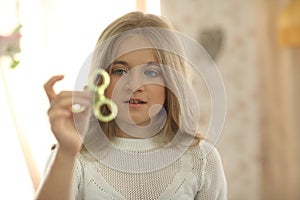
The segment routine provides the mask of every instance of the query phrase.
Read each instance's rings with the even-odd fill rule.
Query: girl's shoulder
[[[199,190],[204,187],[206,187],[208,183],[212,181],[213,182],[214,182],[216,186],[218,182],[222,183],[225,188],[226,184],[225,176],[224,174],[222,161],[219,152],[215,146],[207,141],[203,140],[202,139],[198,145],[196,145],[192,146],[189,151],[192,159],[193,170],[192,170],[197,180]]]
[[[220,156],[219,155],[219,153],[217,149],[214,144],[209,143],[209,142],[204,139],[202,139],[198,144],[191,146],[189,150],[190,150],[191,154],[196,156],[200,159],[206,159],[210,157]]]

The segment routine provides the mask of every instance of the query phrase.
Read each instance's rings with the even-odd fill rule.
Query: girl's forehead
[[[137,50],[146,49],[154,49],[154,47],[146,37],[141,35],[130,35],[120,41],[116,46],[115,51],[116,51],[115,53],[116,57],[118,57],[127,53],[132,52]]]
[[[155,51],[152,49],[139,49],[137,50],[131,51],[119,56],[115,60],[127,62],[130,65],[134,65],[132,66],[148,63],[158,63],[158,60]]]

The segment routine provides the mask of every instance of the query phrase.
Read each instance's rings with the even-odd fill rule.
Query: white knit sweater
[[[227,199],[227,186],[221,160],[218,152],[215,148],[205,141],[201,141],[199,145],[195,145],[191,147],[178,159],[166,166],[153,171],[135,173],[134,171],[130,172],[123,170],[115,169],[110,166],[95,159],[88,152],[79,154],[75,167],[73,187],[73,199],[79,200],[83,199],[92,200],[100,200],[107,199],[116,200],[129,199],[133,200],[150,199],[163,199],[190,200],[194,199],[203,200],[222,200]],[[119,148],[138,153],[151,149],[155,146],[154,142],[149,139],[125,139],[117,138],[114,143]],[[124,163],[124,165],[130,166],[130,163]]]
[[[79,154],[75,167],[73,189],[73,199],[79,200],[84,199],[90,200],[103,199],[132,199],[136,200],[145,199],[168,199],[187,200],[192,199],[211,200],[216,199],[220,200],[227,199],[227,186],[221,159],[217,150],[212,145],[202,140],[199,145],[191,147],[178,159],[166,166],[157,170],[153,171],[138,173],[125,171],[112,168],[91,156],[88,152]],[[119,138],[115,140],[115,145],[123,149],[136,152],[143,152],[154,147],[154,143],[149,139],[123,139]],[[203,152],[210,152],[204,155]]]

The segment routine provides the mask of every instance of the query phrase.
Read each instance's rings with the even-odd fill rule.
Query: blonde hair
[[[183,132],[184,134],[195,138],[196,144],[201,140],[201,135],[196,133],[198,121],[196,115],[198,110],[191,107],[192,104],[196,104],[195,98],[191,98],[191,90],[185,88],[182,80],[189,80],[188,75],[188,62],[183,58],[184,54],[181,43],[173,32],[175,29],[167,20],[159,16],[149,14],[145,14],[141,12],[131,12],[119,18],[110,24],[101,34],[97,42],[92,63],[92,69],[100,67],[106,69],[116,57],[113,50],[118,42],[129,35],[136,34],[141,34],[154,46],[157,58],[160,64],[172,67],[173,71],[168,70],[164,67],[162,67],[162,72],[166,81],[166,98],[164,107],[167,112],[167,117],[166,122],[161,132],[166,140],[165,142],[170,141],[178,131]],[[104,123],[99,121],[102,128],[107,137],[111,139],[115,136],[116,122],[114,121]],[[108,109],[103,108],[102,112],[107,115]]]

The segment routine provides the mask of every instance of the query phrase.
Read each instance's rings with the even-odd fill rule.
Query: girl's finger
[[[57,75],[59,76],[54,76],[49,79],[44,85],[44,88],[46,92],[47,96],[49,100],[50,103],[56,96],[56,95],[55,91],[53,87],[56,82],[61,80],[65,77],[62,75]]]

